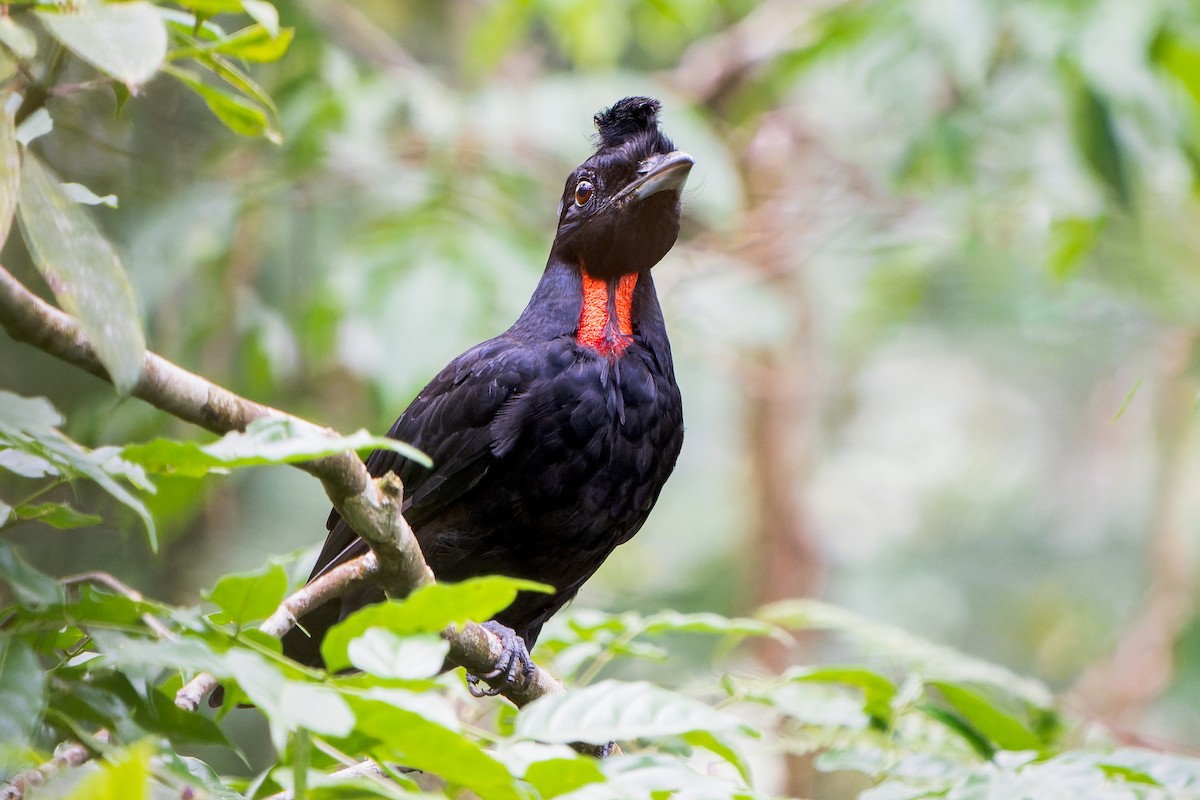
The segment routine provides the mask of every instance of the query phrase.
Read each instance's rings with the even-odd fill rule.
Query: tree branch
[[[293,465],[319,478],[337,511],[371,548],[371,554],[344,565],[287,598],[261,628],[275,636],[282,636],[302,614],[369,578],[380,585],[390,597],[404,597],[413,589],[433,582],[433,574],[424,560],[418,542],[402,514],[402,484],[393,472],[374,480],[359,457],[351,451]],[[258,418],[283,418],[332,436],[331,430],[246,399],[147,351],[133,395],[180,419],[220,434],[242,429]],[[75,319],[34,295],[0,266],[0,325],[16,340],[25,342],[108,381],[109,377]],[[499,638],[477,625],[469,624],[460,630],[449,629],[442,634],[450,644],[450,659],[478,675],[494,671],[502,649]],[[503,694],[519,706],[537,697],[562,688],[560,682],[539,668],[525,686],[504,688]],[[195,710],[203,693],[196,694],[202,686],[215,686],[215,680],[202,675],[182,689],[176,701],[178,706]]]
[[[11,780],[0,787],[0,800],[22,800],[28,791],[49,781],[55,773],[64,768],[74,768],[80,766],[93,758],[95,751],[83,743],[72,742],[60,745],[51,759],[45,763],[17,774]],[[111,744],[113,740],[112,734],[106,730],[100,730],[95,735],[95,740],[104,745]]]

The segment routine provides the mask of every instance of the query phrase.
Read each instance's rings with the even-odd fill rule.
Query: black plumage
[[[394,470],[405,486],[405,514],[438,581],[455,581],[488,573],[540,580],[555,587],[553,595],[524,592],[495,619],[532,647],[545,620],[570,600],[616,546],[640,530],[676,462],[683,436],[681,401],[662,315],[649,271],[673,245],[679,231],[680,191],[693,162],[657,129],[658,101],[629,97],[595,116],[599,136],[595,154],[573,171],[564,190],[557,232],[544,274],[524,312],[508,331],[461,354],[430,381],[387,433],[425,451],[435,463],[431,471],[391,451],[376,451],[365,461],[372,476]],[[284,637],[285,651],[302,662],[320,663],[319,640],[330,625],[360,606],[383,598],[373,587],[324,606],[301,620],[302,628]],[[329,534],[312,577],[367,551],[365,545],[334,511],[328,520]]]

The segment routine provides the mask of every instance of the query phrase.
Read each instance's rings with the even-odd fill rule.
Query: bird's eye
[[[594,191],[592,183],[586,180],[581,180],[577,185],[575,192],[575,201],[578,206],[583,206],[589,201]]]

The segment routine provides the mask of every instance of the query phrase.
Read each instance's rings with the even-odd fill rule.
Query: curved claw
[[[502,688],[482,687],[480,678],[471,673],[467,673],[466,678],[469,693],[474,697],[478,698],[495,696],[501,693]]]
[[[468,673],[467,677],[468,689],[474,697],[496,696],[508,687],[528,684],[536,668],[529,654],[524,640],[512,629],[492,619],[481,626],[501,638],[502,650],[495,669],[485,674],[478,676]],[[492,685],[486,689],[480,686],[481,679]]]

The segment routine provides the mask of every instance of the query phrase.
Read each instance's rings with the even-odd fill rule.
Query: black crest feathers
[[[599,112],[593,117],[597,129],[601,147],[609,148],[618,146],[636,134],[656,130],[658,122],[657,116],[662,104],[657,100],[647,97],[629,97],[619,101],[609,108]]]

